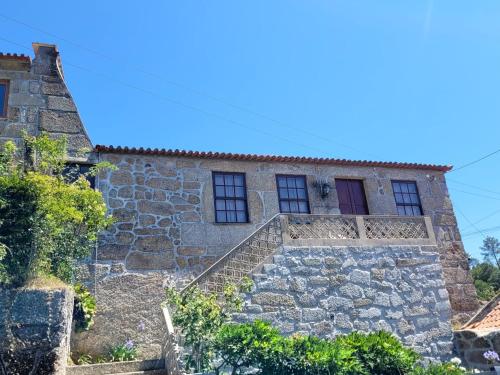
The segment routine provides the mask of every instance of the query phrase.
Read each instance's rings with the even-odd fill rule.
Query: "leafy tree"
[[[106,216],[106,207],[101,193],[92,189],[83,175],[72,183],[65,180],[63,173],[66,157],[66,142],[64,138],[54,140],[43,134],[38,137],[25,136],[26,152],[21,156],[13,142],[7,142],[0,151],[0,242],[2,250],[0,254],[0,284],[15,286],[21,285],[30,278],[43,275],[53,275],[67,282],[72,282],[76,261],[89,255],[97,239],[98,232],[111,224],[111,218]]]
[[[242,310],[243,302],[239,293],[249,291],[253,285],[251,279],[245,278],[239,287],[231,284],[225,286],[223,299],[219,297],[216,293],[206,294],[196,286],[193,287],[182,293],[173,288],[166,288],[166,303],[173,307],[172,321],[180,330],[183,335],[185,345],[190,351],[186,358],[186,370],[192,369],[196,372],[211,370],[214,357],[214,344],[216,336],[223,325],[230,321],[232,314]]]
[[[483,240],[483,244],[480,249],[483,257],[485,261],[491,262],[496,265],[497,268],[500,269],[500,241],[494,237],[488,236]]]

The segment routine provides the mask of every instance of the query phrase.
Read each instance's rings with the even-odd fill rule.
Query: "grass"
[[[29,289],[65,289],[70,287],[58,278],[54,276],[39,276],[34,278],[30,279],[25,283],[23,287]]]

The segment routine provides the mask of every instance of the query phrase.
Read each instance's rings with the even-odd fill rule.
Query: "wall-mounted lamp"
[[[323,199],[327,198],[331,190],[331,186],[327,180],[325,178],[324,180],[320,180],[316,181],[313,185],[318,191],[322,199]]]

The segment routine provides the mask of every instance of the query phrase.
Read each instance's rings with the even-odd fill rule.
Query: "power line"
[[[378,156],[371,153],[331,139],[331,138],[320,135],[298,127],[293,126],[287,123],[247,107],[232,103],[226,100],[209,93],[196,89],[175,81],[168,79],[164,76],[149,71],[137,65],[128,63],[120,60],[120,64],[129,66],[130,68],[155,78],[161,78],[164,83],[184,89],[197,95],[205,97],[211,100],[225,105],[237,110],[256,116],[285,128],[290,129],[327,142],[333,143],[337,145],[357,152],[361,152],[378,158]],[[112,62],[118,61],[113,57],[91,48],[85,46],[63,37],[37,27],[15,18],[0,13],[0,17],[28,28],[65,42],[102,58],[104,58]]]
[[[292,140],[285,137],[276,135],[272,133],[256,128],[254,128],[245,124],[216,113],[207,111],[203,109],[159,94],[153,91],[136,86],[126,82],[121,81],[115,78],[72,63],[65,61],[65,66],[71,66],[91,74],[93,74],[126,87],[142,92],[159,99],[184,108],[201,113],[207,116],[213,117],[240,127],[260,133],[272,138],[279,139],[304,148],[327,153],[328,151],[300,143]],[[2,40],[25,49],[31,50],[30,48],[0,36],[0,40]]]
[[[485,237],[485,234],[469,219],[459,207],[455,205],[455,207],[457,210],[465,219],[470,225]]]
[[[476,221],[474,223],[476,226],[479,223],[484,221],[494,216],[499,213],[500,213],[500,209],[498,210],[496,210],[487,215]],[[470,225],[466,227],[463,229],[467,229],[471,227],[473,225]]]
[[[454,191],[470,195],[482,198],[494,200],[500,201],[500,197],[493,197],[485,195],[479,194],[472,192],[467,191],[454,188],[455,187],[450,187],[449,189],[453,191]]]
[[[453,183],[469,187],[482,191],[494,194],[499,194],[500,196],[500,192],[487,189],[474,185],[457,181],[456,180],[447,178],[446,180]]]
[[[465,168],[475,164],[492,156],[498,153],[500,153],[500,149],[498,149],[477,159],[463,165],[457,168],[455,168],[449,172],[448,173],[456,172],[457,171]]]
[[[480,229],[476,231],[472,232],[469,232],[463,235],[462,234],[462,238],[469,237],[480,234],[484,236],[482,237],[486,237],[487,236],[483,233],[486,232],[495,232],[499,230],[500,230],[500,226],[495,226],[493,227]]]

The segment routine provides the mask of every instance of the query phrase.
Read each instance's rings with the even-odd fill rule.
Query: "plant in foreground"
[[[74,286],[75,296],[74,311],[75,331],[78,332],[87,331],[93,326],[94,322],[93,318],[96,312],[96,299],[84,285],[78,283]]]
[[[115,346],[111,349],[109,353],[110,361],[115,362],[128,361],[137,359],[137,349],[133,341],[129,339],[124,344],[120,344]]]
[[[250,279],[244,278],[239,286],[229,284],[225,286],[223,299],[214,293],[206,294],[196,286],[193,287],[182,293],[173,288],[166,288],[166,303],[172,307],[172,320],[174,325],[179,327],[184,339],[184,344],[187,351],[185,365],[186,369],[201,372],[211,370],[214,357],[214,344],[216,336],[223,325],[231,320],[232,313],[242,311],[243,303],[239,293],[249,291],[253,285]]]

